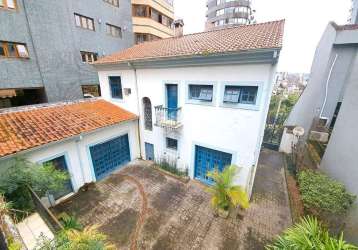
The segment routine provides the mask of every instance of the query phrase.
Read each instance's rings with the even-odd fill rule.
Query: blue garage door
[[[97,180],[103,178],[119,167],[129,162],[131,158],[130,156],[129,145],[128,134],[122,136],[100,144],[95,145],[90,147],[90,152],[94,169],[95,175]]]
[[[221,171],[225,168],[224,167],[231,164],[232,156],[231,154],[211,149],[199,146],[195,146],[195,178],[207,184],[212,184],[212,179],[207,176],[207,173],[217,168]]]

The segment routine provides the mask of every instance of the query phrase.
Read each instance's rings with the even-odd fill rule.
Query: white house
[[[139,132],[141,157],[150,160],[160,160],[164,158],[174,163],[177,167],[188,170],[190,177],[207,183],[211,181],[205,174],[217,166],[221,171],[226,164],[235,164],[241,167],[237,183],[243,185],[251,193],[252,186],[263,137],[265,122],[269,106],[276,66],[281,48],[284,25],[284,20],[206,32],[143,43],[101,59],[94,64],[98,71],[102,95],[104,99],[138,115],[140,127]]]
[[[63,191],[52,195],[53,199],[59,201],[78,191],[84,184],[100,180],[119,167],[124,165],[130,161],[139,158],[138,127],[138,119],[136,115],[126,111],[106,101],[94,99],[73,102],[37,105],[3,110],[0,114],[0,173],[5,172],[16,155],[36,163],[53,163],[56,168],[69,172],[70,178]],[[107,150],[110,146],[111,151]]]

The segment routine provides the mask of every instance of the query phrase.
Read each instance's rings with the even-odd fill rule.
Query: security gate
[[[90,152],[92,160],[95,175],[97,180],[101,179],[108,175],[113,171],[119,167],[129,162],[131,158],[130,155],[129,145],[128,134],[121,136],[106,142],[92,146],[90,148]]]
[[[207,173],[217,168],[220,172],[223,171],[224,167],[231,164],[232,159],[232,155],[228,153],[223,152],[199,146],[195,146],[195,178],[207,184],[212,184],[212,179],[207,176]]]

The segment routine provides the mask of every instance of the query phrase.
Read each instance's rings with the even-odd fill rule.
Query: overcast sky
[[[351,5],[351,0],[253,0],[253,7],[256,11],[255,18],[259,22],[282,19],[286,19],[284,45],[281,55],[278,67],[278,71],[299,72],[309,72],[316,47],[323,32],[329,21],[334,21],[341,25],[347,22]],[[185,23],[184,30],[185,34],[203,31],[206,19],[205,17],[206,9],[206,0],[175,0],[175,10],[176,18],[183,18]]]

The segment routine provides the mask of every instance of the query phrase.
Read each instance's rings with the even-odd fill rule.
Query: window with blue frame
[[[167,137],[166,140],[166,147],[170,149],[177,150],[178,146],[178,141],[175,139],[174,139]]]
[[[111,92],[111,97],[117,99],[123,99],[122,87],[121,82],[121,77],[119,76],[110,76],[109,79],[110,88]]]
[[[224,98],[223,99],[224,103],[229,103],[234,104],[238,103],[239,104],[250,104],[255,105],[256,103],[258,88],[257,86],[225,86]]]
[[[213,85],[189,85],[189,99],[202,101],[211,102],[213,99]]]

